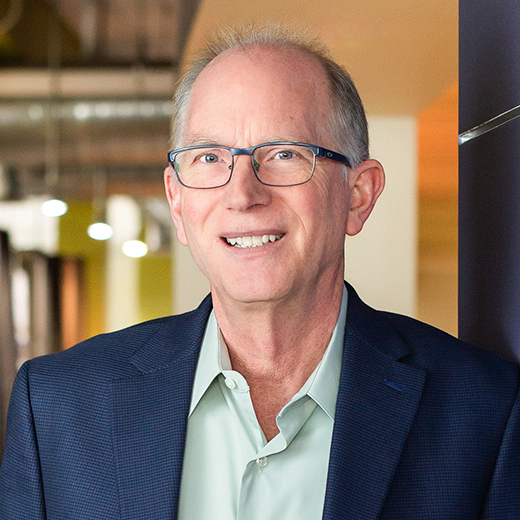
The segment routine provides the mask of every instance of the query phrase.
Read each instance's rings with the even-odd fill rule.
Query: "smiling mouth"
[[[231,246],[239,248],[250,248],[261,247],[269,243],[272,243],[282,238],[284,235],[283,233],[278,235],[269,235],[249,236],[245,236],[229,238],[225,238],[225,241]]]

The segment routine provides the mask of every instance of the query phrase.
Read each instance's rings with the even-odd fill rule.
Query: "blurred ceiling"
[[[71,198],[91,197],[93,178],[101,172],[107,176],[109,193],[127,193],[135,196],[162,194],[162,176],[168,145],[170,102],[179,65],[218,26],[264,20],[300,23],[322,34],[335,56],[352,74],[371,115],[415,115],[440,95],[457,77],[457,0],[284,0],[92,0],[0,0],[0,167],[0,197],[7,198],[59,190],[61,196]]]
[[[190,34],[185,55],[189,56],[215,28],[235,24],[267,21],[299,24],[322,36],[329,46],[335,59],[351,73],[359,90],[369,115],[416,115],[444,92],[458,78],[458,0],[214,0],[205,0],[201,3]]]
[[[171,100],[178,65],[198,2],[194,0],[3,0],[0,11],[0,161],[4,166],[4,185],[16,176],[16,186],[8,186],[4,198],[52,192],[64,198],[90,198],[94,178],[101,171],[107,176],[109,191],[143,195],[162,192],[162,173],[168,148],[169,120],[171,113]]]
[[[57,42],[60,32],[62,41],[58,43],[60,64],[65,67],[70,66],[122,66],[126,67],[138,64],[154,67],[176,65],[181,55],[193,15],[199,2],[191,0],[3,0],[0,6],[0,66],[31,67],[46,67],[55,56],[49,56],[49,51]]]

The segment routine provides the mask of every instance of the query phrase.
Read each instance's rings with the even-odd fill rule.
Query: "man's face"
[[[179,240],[189,248],[198,265],[210,281],[214,298],[224,302],[282,302],[288,299],[298,300],[343,280],[343,249],[350,204],[350,191],[343,166],[335,161],[318,158],[313,178],[305,184],[291,187],[272,187],[261,184],[254,175],[249,156],[236,156],[232,179],[225,187],[206,190],[183,188],[166,172],[167,189]],[[255,49],[246,51],[227,51],[210,63],[195,82],[187,111],[182,146],[213,144],[244,148],[272,141],[295,141],[320,145],[332,149],[336,148],[325,128],[325,117],[330,105],[326,76],[320,65],[299,51],[291,50]],[[228,243],[239,237],[244,237],[244,243],[260,243],[259,237],[276,236],[276,241],[256,247],[239,248]]]

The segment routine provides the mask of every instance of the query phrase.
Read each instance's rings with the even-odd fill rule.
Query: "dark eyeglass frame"
[[[168,152],[168,161],[180,184],[188,188],[195,189],[213,189],[222,187],[228,184],[231,179],[234,167],[234,157],[240,155],[250,155],[252,167],[258,181],[264,185],[276,187],[289,187],[304,184],[310,180],[314,174],[316,162],[316,157],[321,157],[333,160],[341,163],[350,168],[352,163],[348,157],[339,153],[313,144],[297,142],[269,142],[247,148],[234,148],[221,145],[200,145],[181,148]],[[302,146],[311,149],[314,155],[313,169],[308,179],[299,183],[287,185],[272,184],[264,182],[258,177],[257,168],[254,163],[253,154],[257,149],[268,146],[276,146],[278,145],[293,145]],[[203,149],[205,148],[218,148],[228,150],[232,158],[231,166],[229,176],[226,182],[216,186],[206,187],[195,187],[185,184],[181,179],[175,167],[175,158],[177,154],[186,151],[196,149]]]

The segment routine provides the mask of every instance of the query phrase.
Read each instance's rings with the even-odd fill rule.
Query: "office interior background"
[[[361,235],[346,240],[346,275],[366,302],[376,307],[411,315],[456,335],[457,331],[457,194],[458,2],[454,0],[261,0],[1,0],[0,9],[0,345],[2,369],[2,417],[5,413],[15,368],[31,357],[67,348],[87,337],[197,306],[209,287],[185,249],[175,241],[162,181],[168,149],[172,94],[177,78],[191,55],[215,28],[233,24],[268,21],[297,23],[324,37],[336,59],[352,74],[366,107],[370,126],[372,155],[385,165],[387,188]]]

